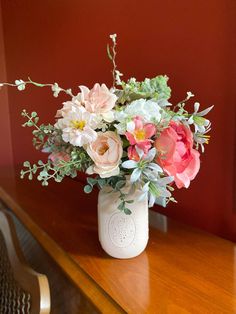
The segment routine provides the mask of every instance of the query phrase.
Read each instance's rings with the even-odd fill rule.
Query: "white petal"
[[[132,160],[126,160],[128,161],[124,161],[122,164],[122,167],[128,169],[136,168],[138,163],[136,161]]]
[[[155,199],[155,204],[165,207],[166,207],[166,198],[164,197],[159,197]]]
[[[94,174],[93,166],[89,166],[91,167],[87,168],[86,173],[90,175],[93,174]]]
[[[135,125],[134,121],[129,121],[127,124],[127,131],[129,132],[133,132],[135,129]]]
[[[143,186],[142,191],[144,192],[148,192],[149,188],[149,183],[151,182],[148,182]]]
[[[187,123],[189,124],[193,124],[194,123],[193,116],[192,116],[188,119]]]
[[[115,120],[114,112],[112,111],[108,111],[110,112],[103,113],[101,114],[103,119],[107,122],[111,123],[112,122]]]
[[[117,167],[113,170],[108,172],[98,173],[99,174],[101,178],[105,178],[113,176],[115,176],[119,175],[120,171],[119,167]]]
[[[150,149],[147,155],[144,159],[145,161],[149,161],[149,162],[153,160],[156,154],[156,150],[157,149],[153,148],[151,149]]]
[[[141,170],[137,168],[132,172],[130,179],[130,182],[133,183],[139,180],[141,174]]]
[[[194,113],[197,113],[199,109],[200,105],[200,103],[196,102],[194,104]]]
[[[149,193],[149,205],[147,206],[152,207],[154,205],[155,201],[155,196],[153,194]]]
[[[150,168],[157,171],[158,172],[163,172],[163,169],[158,165],[154,163],[151,163],[147,166]]]
[[[142,159],[144,154],[143,150],[136,146],[135,148],[137,153],[138,153],[139,158]]]
[[[198,116],[203,116],[207,114],[211,111],[214,106],[212,106],[198,113]]]
[[[167,176],[169,177],[165,177],[157,180],[158,184],[158,185],[163,186],[165,186],[170,183],[174,181],[174,177],[172,176]]]

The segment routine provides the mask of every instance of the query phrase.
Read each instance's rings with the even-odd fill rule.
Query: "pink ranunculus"
[[[164,170],[168,175],[173,176],[176,184],[178,188],[184,187],[188,188],[190,184],[190,181],[194,179],[199,170],[200,166],[199,152],[193,148],[193,136],[191,131],[188,126],[183,125],[182,123],[172,121],[168,128],[164,129],[160,135],[155,141],[154,145],[158,152],[157,163],[161,165]]]
[[[49,156],[48,158],[54,163],[57,164],[61,162],[59,161],[70,161],[70,155],[65,152],[52,152]]]
[[[142,150],[143,150],[146,155],[147,153],[151,147],[151,137],[154,136],[156,132],[156,128],[154,124],[150,123],[148,123],[144,124],[142,118],[138,116],[136,116],[133,120],[133,127],[131,123],[130,129],[125,133],[126,137],[131,145],[135,145]]]
[[[103,132],[98,133],[97,139],[93,142],[88,145],[86,150],[88,154],[94,162],[94,165],[88,168],[86,172],[89,174],[97,173],[103,178],[114,176],[119,174],[119,164],[123,153],[122,142],[120,138],[116,133],[111,131]]]
[[[115,105],[117,98],[117,96],[109,90],[105,84],[99,85],[101,84],[96,83],[92,89],[90,90],[85,86],[79,86],[81,91],[81,101],[84,105],[87,111],[98,114],[104,114],[112,110],[112,109]]]

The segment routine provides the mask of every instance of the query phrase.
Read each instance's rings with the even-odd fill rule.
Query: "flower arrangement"
[[[204,145],[209,142],[210,121],[204,117],[214,106],[199,112],[199,102],[194,103],[194,111],[190,113],[186,110],[185,103],[195,95],[188,91],[186,98],[173,107],[169,101],[171,90],[167,83],[169,77],[160,75],[151,79],[147,78],[139,83],[135,78],[131,78],[126,82],[121,80],[122,74],[117,70],[116,59],[116,34],[110,36],[113,45],[107,45],[107,53],[113,65],[113,85],[110,89],[104,84],[95,84],[91,90],[85,86],[79,86],[80,92],[74,96],[71,89],[64,90],[57,83],[51,84],[40,84],[29,79],[28,81],[16,80],[14,84],[4,83],[0,85],[16,86],[21,92],[29,83],[39,87],[50,87],[56,98],[62,91],[70,97],[56,113],[56,124],[39,124],[39,118],[36,112],[29,113],[25,110],[22,111],[22,116],[27,119],[23,126],[33,128],[33,144],[35,148],[49,154],[47,161],[39,160],[37,164],[32,164],[28,161],[24,161],[24,168],[21,172],[21,178],[27,176],[31,180],[37,173],[37,179],[46,187],[50,178],[60,183],[65,176],[76,177],[81,170],[89,175],[84,191],[89,194],[95,186],[102,188],[107,185],[119,193],[120,202],[118,208],[126,214],[131,214],[129,205],[133,200],[127,200],[123,188],[128,182],[135,188],[141,189],[143,197],[148,196],[150,208],[155,203],[165,206],[170,201],[175,201],[172,195],[175,185],[179,188],[188,188],[191,180],[195,179],[200,167],[200,149],[204,153]]]

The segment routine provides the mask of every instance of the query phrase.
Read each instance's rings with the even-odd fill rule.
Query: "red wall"
[[[25,78],[29,75],[35,80],[45,82],[59,82],[62,86],[75,88],[81,84],[92,86],[96,81],[111,84],[111,66],[106,55],[106,45],[109,34],[117,32],[119,47],[118,61],[119,68],[127,78],[134,76],[141,80],[145,77],[150,77],[160,74],[167,74],[170,78],[169,82],[173,89],[172,102],[184,99],[186,91],[191,90],[204,107],[215,104],[214,110],[210,115],[213,127],[211,142],[202,158],[201,172],[188,190],[177,191],[178,205],[171,205],[166,209],[156,209],[177,219],[229,238],[236,240],[236,214],[233,210],[235,164],[235,135],[236,65],[235,61],[236,43],[236,0],[230,0],[167,0],[163,1],[153,0],[142,1],[128,0],[113,1],[109,0],[93,1],[64,0],[50,1],[36,1],[24,0],[14,1],[2,0],[8,81],[17,78]],[[18,163],[28,159],[34,159],[38,157],[32,150],[30,131],[21,128],[20,112],[23,107],[29,110],[35,109],[42,117],[42,121],[52,121],[55,112],[65,98],[53,99],[50,91],[32,88],[21,93],[11,90],[9,94],[13,144],[14,162]]]
[[[13,160],[12,149],[11,139],[10,120],[9,112],[8,95],[7,90],[3,88],[0,92],[1,93],[0,102],[0,127],[1,141],[0,148],[1,146],[0,153],[0,167],[5,166],[11,164],[12,164]],[[7,80],[6,73],[5,59],[4,40],[3,36],[1,6],[0,4],[0,82],[4,82]]]

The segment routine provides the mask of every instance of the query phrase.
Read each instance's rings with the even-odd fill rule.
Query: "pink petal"
[[[161,134],[160,137],[157,138],[154,145],[158,152],[162,155],[166,162],[167,162],[170,160],[172,160],[174,153],[176,150],[177,135],[174,129],[170,128],[167,128],[169,129],[165,129]]]
[[[200,154],[197,150],[193,149],[192,148],[191,153],[192,158],[188,166],[185,171],[191,180],[193,180],[196,176],[199,171],[200,167]]]
[[[175,181],[176,185],[179,189],[183,187],[188,188],[190,184],[190,180],[187,174],[183,172],[184,173],[177,173],[175,177]]]
[[[147,140],[139,142],[135,145],[142,150],[143,150],[144,153],[147,154],[151,147],[151,144],[149,140]]]
[[[143,121],[141,117],[140,116],[136,116],[133,120],[135,124],[135,129],[143,129]]]
[[[135,145],[136,143],[136,141],[134,137],[130,132],[126,132],[125,135],[127,139],[131,145]]]
[[[87,94],[88,96],[89,90],[86,86],[80,85],[79,87],[81,91],[81,100],[84,101],[85,101]]]
[[[156,129],[155,125],[154,125],[150,123],[146,124],[145,124],[143,128],[145,131],[145,137],[147,138],[151,138],[154,134],[155,136],[156,130]]]
[[[135,148],[135,146],[130,146],[128,149],[128,158],[131,160],[139,161],[139,159],[140,159],[138,154]]]

